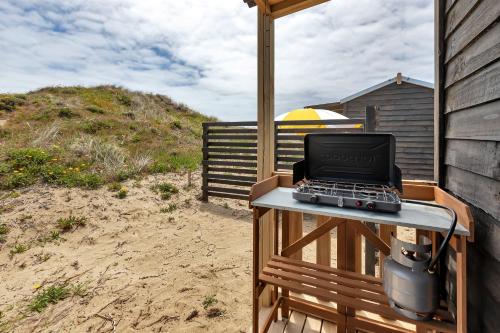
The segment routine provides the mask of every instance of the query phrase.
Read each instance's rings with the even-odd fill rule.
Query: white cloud
[[[198,0],[70,0],[3,0],[0,6],[0,91],[26,91],[49,85],[74,85],[118,84],[129,88],[166,94],[202,112],[227,120],[243,120],[256,119],[256,13],[239,0],[202,1]],[[366,0],[352,1],[333,0],[327,3],[276,21],[276,114],[308,104],[330,102],[392,77],[398,71],[415,78],[432,81],[433,65],[433,6],[431,0],[403,1]]]

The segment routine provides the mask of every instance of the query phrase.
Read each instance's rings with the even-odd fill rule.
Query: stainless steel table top
[[[293,188],[288,188],[279,187],[255,200],[251,204],[256,207],[261,207],[298,212],[311,214],[350,219],[381,224],[386,224],[432,231],[445,232],[449,230],[452,221],[450,216],[446,210],[437,208],[408,203],[402,203],[401,211],[397,213],[387,213],[337,207],[325,205],[319,205],[301,202],[293,199],[292,194]],[[455,234],[459,235],[470,236],[469,231],[463,226],[457,223]]]

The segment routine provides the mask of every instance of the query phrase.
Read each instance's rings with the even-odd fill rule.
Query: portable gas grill
[[[293,197],[300,201],[312,203],[385,212],[398,212],[401,208],[401,203],[396,188],[402,194],[401,171],[395,164],[395,137],[390,134],[310,134],[305,136],[304,143],[304,160],[293,164],[294,183],[302,181],[293,193]]]

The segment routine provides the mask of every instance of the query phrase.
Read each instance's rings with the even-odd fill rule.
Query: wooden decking
[[[289,320],[281,320],[281,313],[280,313],[278,322],[273,322],[268,332],[271,333],[337,333],[337,328],[335,324],[300,313],[296,311],[292,311]],[[261,324],[268,314],[271,308],[263,308],[260,313]],[[251,330],[247,331],[251,333]]]

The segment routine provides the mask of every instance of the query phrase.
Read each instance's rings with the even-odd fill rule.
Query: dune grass
[[[0,189],[12,189],[29,186],[38,182],[59,186],[92,189],[107,183],[124,181],[129,178],[152,173],[162,173],[196,169],[201,163],[202,122],[214,120],[173,101],[166,96],[134,92],[114,86],[101,86],[92,88],[76,87],[49,87],[25,94],[0,94],[0,119],[7,119],[6,123],[0,130],[0,138],[6,143],[0,146]]]

